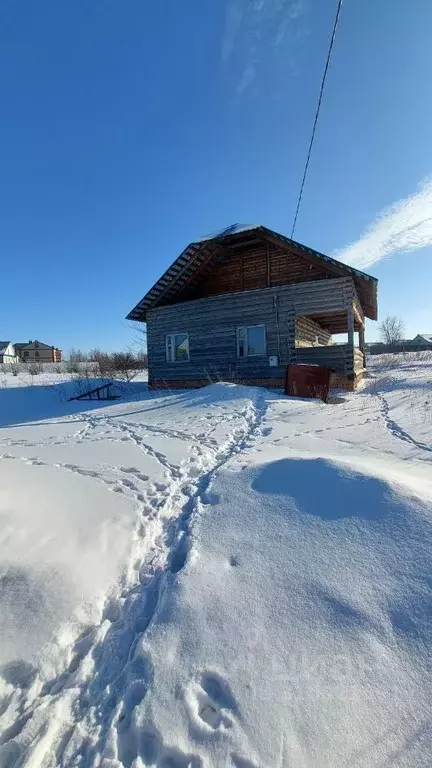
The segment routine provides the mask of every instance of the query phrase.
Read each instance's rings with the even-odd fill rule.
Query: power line
[[[312,132],[308,152],[303,176],[301,185],[291,233],[291,238],[293,238],[301,202],[311,154],[321,105],[326,78],[337,28],[342,4],[343,0],[338,0],[338,4],[331,38],[324,71],[319,96]]]

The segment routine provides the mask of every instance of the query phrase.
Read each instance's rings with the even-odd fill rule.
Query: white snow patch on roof
[[[251,225],[244,225],[236,223],[219,230],[212,232],[194,240],[194,242],[201,242],[234,234],[255,229],[262,225],[257,224]]]

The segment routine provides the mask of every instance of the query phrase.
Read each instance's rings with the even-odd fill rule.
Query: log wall
[[[182,383],[189,381],[206,383],[210,380],[262,379],[279,379],[284,376],[287,363],[299,361],[299,352],[309,353],[308,361],[320,362],[322,348],[327,352],[338,347],[317,347],[301,350],[295,349],[295,335],[296,317],[320,312],[329,313],[346,309],[353,300],[353,286],[351,278],[336,278],[208,297],[176,304],[158,307],[148,311],[147,323],[148,335],[149,383],[163,380]],[[266,355],[241,359],[237,357],[236,327],[263,324],[266,328]],[[166,334],[184,332],[189,334],[190,360],[172,363],[166,361]],[[336,352],[329,359],[345,376],[354,374],[353,352],[350,356]],[[278,355],[278,367],[269,367],[269,356]]]
[[[297,316],[295,324],[295,347],[311,347],[317,344],[322,345],[326,345],[330,344],[332,338],[330,332],[325,329],[311,318],[303,316]]]
[[[241,249],[230,247],[226,248],[220,261],[213,264],[208,274],[202,276],[198,284],[193,288],[189,287],[181,294],[176,297],[175,302],[235,292],[253,290],[266,287],[271,287],[328,279],[332,276],[325,264],[319,265],[310,263],[292,250],[262,241],[258,241],[248,247],[243,245]]]

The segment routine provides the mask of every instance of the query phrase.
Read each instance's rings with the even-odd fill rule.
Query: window
[[[39,351],[36,350],[34,354],[35,354],[35,357],[38,357],[39,355]]]
[[[265,325],[256,325],[258,326],[241,327],[237,328],[237,356],[240,358],[264,355],[266,354],[266,348]]]
[[[189,338],[187,333],[173,333],[166,336],[166,358],[168,362],[180,362],[189,361]]]
[[[29,355],[29,351],[24,351],[24,357],[28,357]]]

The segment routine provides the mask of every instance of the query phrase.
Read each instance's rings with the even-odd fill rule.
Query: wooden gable
[[[200,273],[196,273],[193,281],[173,299],[169,303],[240,291],[247,291],[262,288],[334,277],[335,275],[323,266],[311,264],[293,250],[288,250],[263,240],[258,240],[239,246],[228,246]]]
[[[127,316],[131,320],[145,321],[147,310],[153,307],[168,305],[211,296],[338,277],[349,277],[353,279],[364,314],[371,319],[377,318],[377,279],[262,226],[237,229],[233,228],[214,236],[190,244]]]

